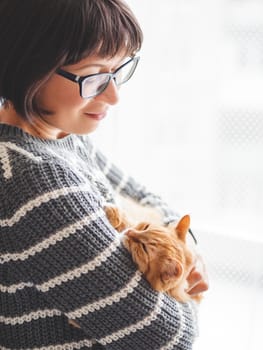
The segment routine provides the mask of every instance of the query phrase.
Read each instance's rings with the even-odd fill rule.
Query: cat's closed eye
[[[141,243],[141,245],[145,253],[148,253],[146,245],[143,243]]]
[[[134,228],[139,231],[144,231],[148,229],[150,225],[149,223],[145,222],[141,222]]]

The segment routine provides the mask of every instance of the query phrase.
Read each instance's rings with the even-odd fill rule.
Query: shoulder
[[[0,142],[0,196],[3,200],[0,206],[9,211],[12,207],[16,208],[26,202],[41,197],[44,201],[46,196],[49,198],[58,196],[62,194],[82,192],[91,192],[90,188],[90,184],[75,167],[64,158],[62,154],[56,154],[46,148],[34,147],[26,144],[22,145],[14,142]]]
[[[0,169],[0,173],[2,178],[7,180],[13,177],[13,168],[15,168],[17,164],[21,165],[31,163],[38,163],[42,161],[41,156],[32,150],[28,149],[28,147],[23,146],[13,141],[0,141],[0,162],[1,160]]]
[[[26,143],[11,141],[0,141],[0,180],[6,182],[13,179],[19,180],[18,179],[26,175],[30,178],[33,178],[35,174],[39,175],[39,171],[44,175],[46,171],[49,172],[65,166],[66,162],[62,162],[63,158],[63,152],[59,154],[46,145],[45,146],[40,144]]]

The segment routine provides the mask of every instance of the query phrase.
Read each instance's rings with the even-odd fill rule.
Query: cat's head
[[[188,271],[192,263],[192,255],[186,244],[186,237],[190,224],[190,219],[189,215],[186,215],[178,222],[176,226],[155,226],[148,223],[140,223],[133,229],[128,229],[123,238],[123,242],[125,246],[130,252],[139,269],[146,277],[155,290],[166,291],[175,287],[175,285],[181,281]]]

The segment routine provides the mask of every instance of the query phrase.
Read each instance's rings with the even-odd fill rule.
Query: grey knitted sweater
[[[163,210],[165,222],[175,219],[172,213],[160,198],[148,192],[131,178],[127,177],[94,148],[89,138],[72,135],[60,140],[42,140],[27,134],[18,128],[0,124],[0,349],[35,349],[60,350],[64,349],[151,350],[191,349],[196,331],[196,324],[195,312],[192,303],[180,304],[165,294],[153,291],[134,264],[127,250],[122,246],[117,233],[108,222],[103,210],[104,202],[113,202],[117,190],[146,205],[153,205]],[[69,318],[75,320],[82,328],[73,327],[68,322]]]

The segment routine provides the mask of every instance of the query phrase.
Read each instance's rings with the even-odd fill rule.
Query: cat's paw
[[[114,206],[108,205],[104,207],[105,212],[108,219],[112,226],[119,232],[121,232],[127,227],[126,222],[123,215],[120,211],[116,206]]]
[[[109,221],[114,228],[117,228],[120,222],[120,216],[118,208],[114,207],[116,206],[110,206],[108,205],[104,207],[104,210]]]

